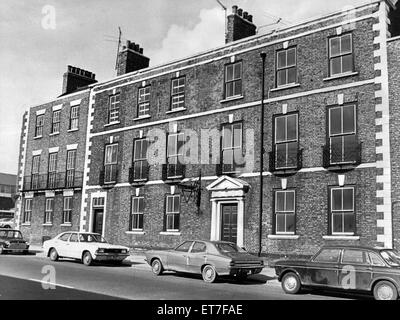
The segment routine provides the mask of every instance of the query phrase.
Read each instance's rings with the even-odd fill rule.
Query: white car
[[[43,248],[44,252],[52,261],[56,261],[60,258],[80,259],[84,265],[90,266],[94,261],[113,261],[121,264],[125,258],[129,256],[129,248],[127,247],[109,244],[100,234],[83,232],[64,232],[52,239],[48,240],[43,243]]]
[[[1,219],[0,220],[0,228],[14,228],[14,218],[3,218]]]

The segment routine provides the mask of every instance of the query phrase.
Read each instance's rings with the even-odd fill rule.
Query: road
[[[176,300],[300,300],[320,300],[357,299],[361,297],[329,293],[290,295],[286,295],[282,290],[278,282],[272,278],[261,274],[252,276],[246,282],[240,283],[228,278],[219,279],[217,283],[210,284],[203,282],[200,276],[169,273],[159,276],[153,275],[149,267],[143,263],[132,263],[121,266],[103,265],[98,265],[87,267],[78,262],[67,260],[53,262],[43,256],[3,255],[0,258],[0,299],[37,299],[41,300],[60,299],[77,299],[81,300],[94,299]]]

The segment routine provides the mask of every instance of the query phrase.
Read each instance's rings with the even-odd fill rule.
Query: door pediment
[[[207,185],[207,190],[211,192],[212,197],[218,196],[222,196],[226,193],[225,197],[229,194],[237,196],[239,195],[242,196],[250,190],[250,185],[245,181],[227,176],[222,176],[208,186]]]

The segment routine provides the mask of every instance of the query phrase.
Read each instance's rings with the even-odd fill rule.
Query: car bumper
[[[27,248],[4,248],[3,246],[2,251],[5,253],[21,253],[29,251],[29,246],[25,247]]]
[[[239,274],[256,274],[260,273],[265,266],[241,266],[239,267],[231,267],[218,269],[217,272],[220,275],[226,275],[233,276]]]
[[[125,259],[130,255],[128,254],[109,254],[106,253],[102,254],[97,254],[95,255],[94,260],[99,261],[121,261]]]

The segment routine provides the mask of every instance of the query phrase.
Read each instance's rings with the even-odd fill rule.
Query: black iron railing
[[[24,177],[24,181],[23,190],[26,191],[53,190],[59,189],[76,188],[81,188],[83,185],[83,172],[79,171],[69,171],[67,172],[62,172],[42,174],[35,174]]]
[[[296,171],[300,170],[303,166],[303,148],[294,152],[286,153],[288,152],[279,152],[273,151],[269,153],[269,168],[270,172],[283,172],[291,170],[296,170]]]
[[[163,164],[162,167],[162,180],[181,179],[185,177],[186,166],[182,164]]]
[[[142,161],[138,162],[135,162],[131,168],[129,170],[129,182],[132,183],[138,183],[148,181],[149,177],[149,166],[147,162],[148,161]]]
[[[323,167],[326,168],[349,165],[357,166],[357,165],[361,164],[361,160],[362,143],[355,142],[357,143],[346,144],[348,145],[329,144],[322,147],[323,159]]]

